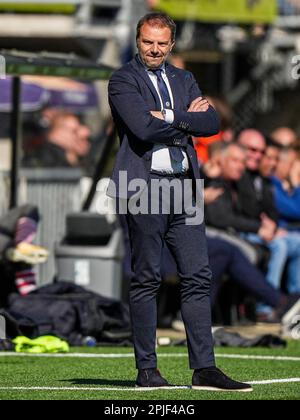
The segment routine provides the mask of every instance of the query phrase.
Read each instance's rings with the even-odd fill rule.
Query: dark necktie
[[[163,103],[163,108],[166,109],[172,109],[172,104],[168,89],[166,84],[164,80],[163,79],[162,74],[163,70],[162,69],[158,69],[156,70],[152,70],[152,72],[156,75],[158,84],[158,86]],[[181,148],[177,147],[169,146],[169,151],[171,159],[172,159],[177,162],[181,162],[184,160],[184,156]]]

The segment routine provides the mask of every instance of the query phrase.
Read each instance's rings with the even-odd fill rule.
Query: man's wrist
[[[174,114],[173,110],[168,109],[164,109],[162,110],[162,114],[164,118],[164,119],[167,123],[172,124],[174,121]]]

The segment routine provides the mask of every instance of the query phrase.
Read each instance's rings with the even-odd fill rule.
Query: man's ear
[[[175,40],[171,45],[170,51],[171,53],[175,45]]]

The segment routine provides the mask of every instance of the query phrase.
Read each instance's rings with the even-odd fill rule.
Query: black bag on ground
[[[55,335],[67,340],[72,344],[73,338],[77,337],[74,344],[78,345],[78,336],[93,336],[99,341],[103,341],[106,332],[120,331],[126,333],[130,336],[130,322],[128,306],[120,302],[101,296],[68,282],[57,282],[57,283],[43,287],[25,297],[15,294],[10,295],[9,304],[7,310],[10,315],[17,321],[18,326],[23,334],[26,329],[26,336],[33,338],[47,334]]]

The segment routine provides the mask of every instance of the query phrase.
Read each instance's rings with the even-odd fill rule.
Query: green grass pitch
[[[23,357],[16,355],[10,356],[0,353],[0,400],[8,400],[152,400],[209,400],[230,399],[259,400],[263,399],[272,400],[300,400],[300,342],[290,342],[287,349],[250,349],[216,348],[218,366],[228,374],[239,380],[245,381],[294,380],[293,382],[254,385],[254,392],[249,394],[231,393],[215,393],[198,391],[190,389],[182,389],[151,391],[135,391],[133,387],[136,374],[133,355],[131,348],[99,348],[83,349],[73,348],[71,353],[89,353],[111,355],[107,357],[60,357],[56,358],[29,356]],[[189,386],[191,382],[192,371],[189,370],[187,352],[185,347],[165,347],[158,350],[159,358],[159,367],[162,373],[174,386]],[[284,361],[279,359],[271,360],[261,358],[265,356],[283,357]],[[125,354],[130,357],[114,357],[110,354]],[[284,360],[290,356],[298,360]],[[225,355],[234,355],[235,358],[226,358]],[[256,360],[245,356],[257,356]]]

